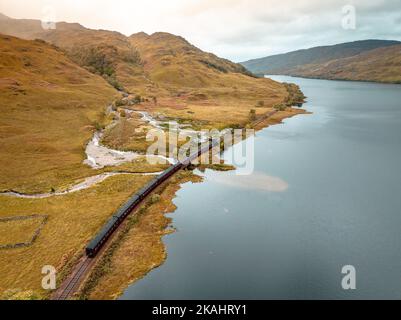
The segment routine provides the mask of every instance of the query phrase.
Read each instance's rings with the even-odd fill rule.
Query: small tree
[[[264,101],[258,101],[256,105],[258,107],[264,107],[265,103]]]
[[[137,104],[141,103],[142,99],[140,95],[136,95],[133,101],[135,103],[133,104]]]
[[[126,104],[124,102],[122,99],[120,99],[115,102],[116,107],[120,107]]]

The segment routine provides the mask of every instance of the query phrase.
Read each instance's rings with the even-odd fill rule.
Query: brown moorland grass
[[[48,297],[49,293],[41,289],[41,281],[42,277],[41,270],[44,265],[52,265],[57,268],[58,274],[62,273],[73,258],[82,254],[84,247],[105,222],[128,197],[139,189],[153,177],[150,176],[121,175],[112,177],[89,189],[75,193],[43,199],[22,199],[4,196],[0,196],[1,209],[0,217],[27,215],[34,213],[48,215],[47,221],[33,245],[25,248],[9,249],[0,249],[0,295],[10,289],[18,289],[24,291],[32,290],[42,297]],[[24,239],[31,234],[31,226],[25,226],[21,224],[13,227],[14,235],[10,239]]]
[[[139,211],[133,224],[124,230],[122,236],[116,238],[115,242],[111,246],[111,252],[106,252],[103,259],[100,262],[89,279],[95,282],[95,286],[90,285],[84,288],[84,292],[81,292],[81,298],[100,299],[116,299],[126,287],[127,284],[135,281],[145,276],[148,272],[162,264],[166,257],[166,253],[164,245],[162,241],[163,236],[171,232],[165,229],[172,220],[166,214],[174,211],[176,208],[172,201],[181,184],[191,181],[192,183],[201,182],[201,177],[193,175],[191,171],[182,171],[175,175],[169,183],[155,191],[161,195],[154,201],[148,201],[148,205]]]
[[[43,217],[36,217],[38,218],[16,220],[0,221],[0,247],[7,245],[13,245],[21,243],[29,243],[31,240],[35,232],[41,225],[43,221]]]
[[[167,33],[158,32],[151,35],[141,33],[132,35],[129,39],[132,44],[140,53],[146,77],[151,80],[152,85],[138,88],[130,88],[131,91],[146,97],[157,96],[158,105],[173,108],[177,106],[185,107],[189,104],[197,104],[203,106],[208,104],[235,107],[239,105],[249,108],[254,107],[257,101],[264,100],[267,107],[283,101],[288,94],[283,85],[268,79],[251,77],[249,72],[240,65],[218,57],[210,53],[204,52],[189,43],[183,38]],[[174,98],[173,101],[167,102],[168,98]]]
[[[130,150],[145,153],[147,149],[151,143],[146,141],[146,136],[149,130],[153,128],[146,123],[142,121],[140,115],[136,114],[128,115],[121,119],[117,125],[110,129],[105,131],[104,136],[102,143],[114,149],[124,150],[126,151]]]
[[[90,73],[74,64],[60,50],[40,41],[27,41],[8,36],[0,36],[0,105],[1,109],[0,126],[0,190],[14,189],[23,192],[48,192],[53,187],[91,174],[91,169],[83,164],[85,143],[92,137],[95,124],[105,122],[104,109],[112,101],[117,92],[101,78]]]
[[[26,41],[4,36],[0,40],[0,101],[2,116],[0,120],[0,190],[14,190],[27,193],[48,192],[53,188],[62,189],[87,177],[106,171],[126,171],[135,172],[158,171],[166,167],[151,167],[139,161],[101,170],[95,170],[83,165],[84,149],[94,130],[109,121],[104,112],[105,108],[118,93],[102,79],[75,65],[61,50],[40,41]],[[134,95],[140,94],[144,99],[136,108],[191,124],[196,128],[221,128],[231,126],[245,126],[251,122],[250,112],[254,109],[256,118],[270,112],[278,104],[285,103],[289,94],[284,85],[271,80],[251,77],[238,65],[199,50],[180,37],[161,33],[139,39],[133,36],[128,42],[140,53],[143,64],[133,71],[131,64],[122,64],[120,60],[114,61],[116,76]],[[48,293],[40,289],[41,267],[46,264],[55,265],[60,274],[65,274],[73,261],[81,254],[86,243],[119,206],[151,177],[122,175],[110,178],[92,188],[64,196],[41,199],[17,199],[0,195],[0,217],[35,213],[50,215],[36,242],[31,247],[0,251],[0,292],[9,289],[30,290],[48,298]],[[105,295],[112,296],[130,281],[139,278],[163,261],[165,254],[161,240],[166,224],[165,209],[173,210],[170,202],[178,186],[178,180],[167,187],[160,200],[150,207],[152,214],[142,216],[132,228],[138,235],[127,231],[127,241],[121,241],[122,247],[131,245],[132,236],[137,247],[127,248],[137,259],[135,264],[118,249],[111,263],[128,272],[108,275],[119,281],[118,286],[105,284]],[[147,127],[136,118],[131,119],[127,117],[106,134],[105,141],[114,147],[127,150],[144,148],[143,135]],[[48,34],[48,40],[60,44],[68,37],[64,50],[77,47],[82,39],[109,44],[111,33],[89,32],[79,25],[61,24],[59,29]],[[291,107],[274,115],[278,118],[296,113]],[[102,284],[102,280],[91,297],[97,297]]]
[[[105,30],[95,30],[86,28],[77,23],[72,23],[60,22],[56,23],[56,29],[44,30],[40,20],[26,19],[15,19],[6,17],[6,19],[0,19],[0,33],[6,34],[29,40],[41,39],[53,44],[63,49],[73,61],[100,75],[107,75],[106,79],[112,79],[111,83],[121,84],[123,86],[134,86],[138,84],[139,78],[132,77],[133,74],[142,74],[142,69],[139,57],[135,49],[123,34],[116,32]],[[108,70],[103,70],[105,65]]]
[[[249,111],[262,101],[264,107],[270,108],[285,101],[288,93],[283,85],[268,79],[253,77],[243,66],[200,50],[181,37],[167,33],[159,32],[149,35],[142,32],[128,37],[118,33],[104,30],[91,30],[80,25],[62,22],[57,24],[57,30],[44,31],[40,29],[40,21],[15,19],[8,19],[0,25],[0,30],[27,38],[38,37],[59,46],[79,63],[87,65],[81,55],[72,52],[74,48],[92,48],[100,55],[105,54],[106,61],[111,62],[116,79],[123,84],[128,91],[150,101],[155,97],[157,101],[153,109],[165,112],[167,116],[172,115],[179,109],[184,110],[180,115],[183,119],[194,118],[203,124],[214,118],[210,126],[219,128],[234,124],[246,123]],[[131,51],[139,56],[134,59],[125,59]],[[196,115],[188,118],[186,112],[193,113],[195,109]],[[215,112],[220,107],[225,108],[223,112]],[[229,114],[233,114],[230,119],[226,119]]]

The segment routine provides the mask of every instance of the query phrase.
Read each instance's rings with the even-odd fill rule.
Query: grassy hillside
[[[85,143],[91,137],[93,126],[103,120],[105,108],[117,92],[101,78],[76,65],[58,49],[42,41],[28,41],[8,36],[0,35],[0,102],[2,115],[0,119],[0,190],[14,189],[23,190],[49,190],[54,185],[74,174],[79,176],[81,170],[87,170],[83,165]]]
[[[329,79],[354,80],[393,83],[401,83],[401,45],[397,45],[383,48],[380,48],[362,53],[348,58],[332,60],[326,63],[305,65],[298,67],[291,71],[291,75],[305,77]]]
[[[0,16],[0,30],[30,39],[40,38],[44,40],[23,40],[7,35],[0,35],[0,103],[2,115],[0,119],[0,191],[11,190],[28,193],[39,193],[63,190],[87,177],[109,170],[140,172],[158,172],[166,166],[149,165],[143,158],[111,168],[93,169],[83,164],[85,146],[95,130],[110,120],[105,115],[105,107],[119,96],[115,106],[147,111],[155,117],[186,122],[196,128],[245,127],[257,122],[257,129],[280,122],[284,118],[304,112],[300,108],[288,108],[303,97],[296,86],[286,85],[268,79],[252,77],[242,66],[201,51],[180,37],[164,33],[148,35],[142,33],[127,37],[115,32],[87,29],[77,24],[57,23],[57,30],[42,30],[38,21],[9,19]],[[128,197],[152,178],[147,175],[122,175],[112,177],[87,189],[72,193],[40,199],[24,199],[0,194],[1,218],[40,213],[49,217],[32,246],[0,251],[0,298],[20,298],[49,297],[49,292],[41,289],[41,266],[50,264],[56,267],[59,281],[68,273],[70,267],[82,253],[84,247],[106,221]],[[118,260],[118,286],[126,285],[135,277],[141,277],[163,261],[165,255],[162,240],[168,221],[163,215],[173,208],[171,202],[179,183],[193,179],[190,170],[178,174],[165,190],[158,190],[161,200],[148,209],[140,210],[139,221],[133,220],[133,231],[138,241],[127,241],[135,259]],[[106,130],[104,141],[114,147],[129,150],[139,149],[144,141],[144,130],[150,127],[137,115],[126,112],[115,126]],[[26,223],[7,223],[0,226],[1,231],[14,236],[0,238],[4,242],[29,240],[39,221],[31,220]],[[115,88],[124,87],[130,94],[122,100]],[[107,294],[116,289],[115,285],[99,283]],[[94,289],[94,298],[105,296]],[[104,271],[110,271],[106,264],[98,266]]]
[[[117,32],[102,30],[96,30],[88,29],[77,23],[70,23],[60,22],[56,24],[56,29],[47,30],[43,29],[39,20],[21,19],[14,19],[3,16],[3,18],[0,17],[0,32],[6,34],[25,39],[42,39],[63,49],[70,58],[78,64],[88,69],[88,71],[101,75],[113,86],[117,89],[124,89],[125,86],[132,86],[137,84],[131,77],[132,74],[142,74],[140,58],[137,51],[132,46],[125,36]]]
[[[323,65],[329,62],[356,56],[369,51],[377,49],[401,44],[399,41],[377,40],[364,40],[347,43],[339,44],[332,46],[325,46],[291,52],[284,54],[277,55],[248,61],[242,63],[244,66],[253,72],[260,74],[282,74],[295,75],[295,70],[311,65]]]
[[[39,38],[58,46],[74,61],[94,73],[101,75],[116,88],[124,90],[141,97],[141,108],[156,113],[162,113],[166,116],[177,117],[185,121],[194,121],[210,126],[244,125],[248,122],[250,110],[259,105],[257,113],[264,113],[276,105],[287,101],[289,93],[283,85],[268,79],[256,78],[242,66],[202,51],[180,37],[160,32],[150,35],[139,33],[128,37],[116,32],[88,29],[78,24],[58,22],[55,30],[42,30],[39,21],[5,18],[0,21],[0,31],[25,38]]]
[[[161,112],[167,116],[187,121],[200,123],[204,126],[221,128],[229,125],[244,126],[249,120],[249,112],[259,104],[258,114],[265,113],[274,106],[285,101],[288,95],[286,88],[281,84],[268,79],[256,78],[239,65],[200,50],[182,38],[171,34],[160,32],[150,35],[144,33],[134,34],[129,38],[132,44],[140,54],[145,76],[147,80],[146,85],[131,89],[142,96],[149,97],[156,96],[157,103],[143,103],[142,107],[153,113]]]
[[[92,137],[94,129],[104,121],[105,107],[119,94],[101,77],[93,74],[75,64],[60,50],[40,40],[24,40],[0,34],[0,187],[1,191],[13,189],[20,192],[33,193],[50,192],[53,187],[58,189],[100,172],[83,164],[85,143]],[[0,218],[28,216],[35,214],[45,215],[47,219],[32,246],[0,250],[0,299],[28,299],[49,297],[50,292],[41,289],[42,267],[49,264],[56,267],[58,282],[66,274],[74,261],[82,255],[83,248],[124,201],[153,177],[123,175],[110,178],[91,188],[67,195],[38,199],[25,199],[0,195]],[[42,223],[42,219],[16,220],[0,223],[0,245],[29,241]],[[117,170],[131,170],[135,172],[163,170],[161,166],[151,166],[142,160],[121,166]]]
[[[231,73],[237,73],[247,75],[251,75],[244,67],[225,59],[219,58],[213,54],[204,52],[187,42],[184,38],[167,33],[159,32],[149,35],[142,32],[129,37],[132,44],[139,50],[144,66],[145,70],[153,80],[169,85],[175,85],[187,87],[197,87],[210,86],[217,80],[212,77],[216,75]]]

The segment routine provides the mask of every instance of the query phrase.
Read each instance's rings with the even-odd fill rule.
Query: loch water
[[[207,170],[204,174],[204,183],[184,184],[174,200],[177,210],[171,215],[176,232],[163,238],[169,256],[161,266],[127,288],[120,299],[388,299],[401,299],[401,85],[305,79],[273,75],[274,80],[297,83],[308,98],[303,107],[312,114],[297,116],[258,132],[255,139],[255,169],[252,175],[245,177],[237,176],[232,172],[218,172]],[[356,290],[342,289],[342,268],[347,265],[355,266],[356,273]]]

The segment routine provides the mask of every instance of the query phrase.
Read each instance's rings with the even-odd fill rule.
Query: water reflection
[[[207,174],[207,178],[208,180],[224,185],[232,187],[242,188],[262,191],[271,192],[285,192],[288,188],[288,183],[279,177],[271,176],[266,174],[262,172],[255,172],[250,175],[241,175],[229,174],[222,172],[215,172]]]

